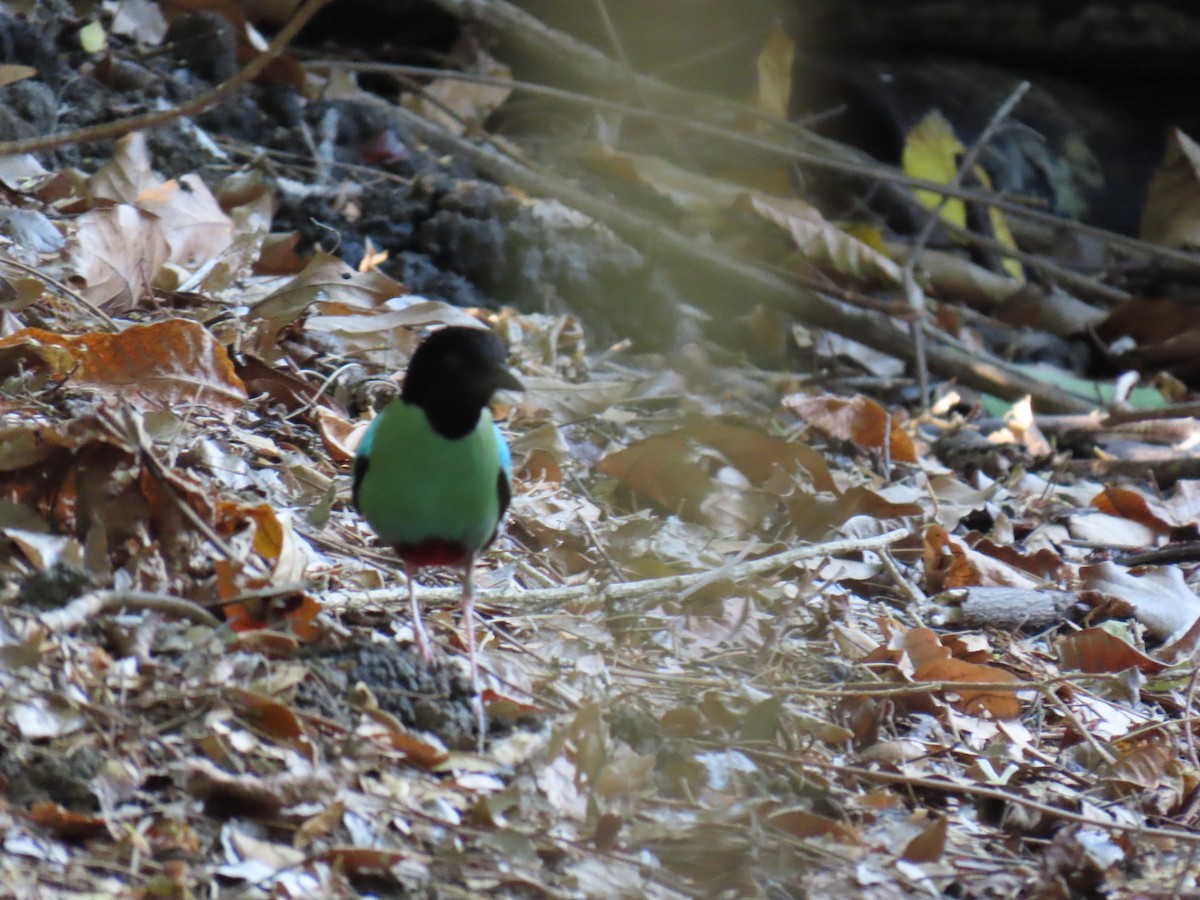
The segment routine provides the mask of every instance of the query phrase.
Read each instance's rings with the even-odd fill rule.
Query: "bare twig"
[[[59,633],[79,627],[99,614],[124,609],[137,609],[152,610],[212,627],[220,626],[220,620],[207,610],[189,600],[158,593],[128,590],[97,590],[84,595],[72,601],[63,607],[40,616],[40,621],[49,631]]]
[[[491,603],[504,603],[508,601],[526,610],[530,610],[586,600],[599,600],[614,605],[681,592],[712,577],[710,572],[702,572],[683,575],[606,585],[592,584],[526,591],[509,594],[491,593],[486,596]],[[873,537],[835,540],[823,543],[807,545],[759,559],[741,563],[723,574],[730,579],[744,578],[780,570],[798,562],[884,548],[910,535],[908,529],[898,529]],[[360,608],[366,606],[390,605],[407,599],[407,589],[388,588],[360,591],[330,591],[319,596],[322,604],[330,608]],[[420,590],[419,597],[423,600],[447,601],[459,597],[458,588]]]

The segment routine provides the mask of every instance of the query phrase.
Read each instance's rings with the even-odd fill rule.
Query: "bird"
[[[423,566],[461,567],[463,622],[481,746],[485,727],[476,656],[474,621],[474,570],[476,558],[495,540],[511,499],[512,462],[510,448],[492,417],[489,404],[498,389],[521,391],[524,387],[505,366],[506,348],[498,336],[482,327],[449,326],[433,332],[417,348],[408,365],[401,393],[371,421],[358,446],[354,462],[352,496],[354,505],[382,543],[392,546],[404,565],[416,644],[427,665],[433,662],[433,653],[414,591],[417,574]]]

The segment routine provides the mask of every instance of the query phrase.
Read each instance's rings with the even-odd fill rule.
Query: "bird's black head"
[[[490,331],[468,327],[450,326],[433,333],[418,347],[409,364],[401,396],[404,401],[423,408],[436,431],[448,438],[457,438],[469,433],[477,424],[480,413],[498,389],[522,390],[522,385],[505,367],[506,352],[503,342]]]

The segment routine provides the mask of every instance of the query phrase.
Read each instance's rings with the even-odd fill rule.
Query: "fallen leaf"
[[[758,55],[756,63],[757,73],[757,107],[761,112],[786,120],[790,119],[790,99],[793,80],[793,63],[795,51],[794,42],[777,23],[772,26],[765,45]]]
[[[1100,627],[1092,627],[1064,637],[1057,644],[1060,665],[1065,669],[1078,671],[1090,674],[1113,674],[1134,668],[1146,675],[1158,673],[1166,668],[1165,664],[1146,655],[1121,638]]]
[[[784,198],[755,193],[748,196],[746,201],[753,212],[787,232],[797,248],[808,261],[825,271],[840,274],[856,280],[897,286],[902,280],[902,270],[897,263],[859,239],[831,224],[817,208],[797,198]]]
[[[1200,246],[1200,146],[1179,128],[1173,128],[1169,134],[1164,158],[1152,177],[1143,208],[1140,229],[1141,239],[1160,245],[1177,248]]]
[[[419,93],[405,95],[402,100],[404,106],[455,135],[461,134],[469,127],[482,125],[487,118],[507,100],[513,88],[505,83],[511,79],[511,69],[495,59],[472,39],[469,32],[465,32],[457,46],[451,50],[449,63],[459,70],[487,77],[487,82],[476,82],[454,77],[435,79],[422,87]]]
[[[1144,625],[1150,634],[1166,642],[1176,640],[1200,619],[1200,600],[1185,581],[1181,570],[1174,566],[1148,568],[1136,576],[1111,560],[1096,565],[1083,567],[1080,571],[1083,587],[1081,596],[1097,605],[1102,600],[1119,600],[1130,613]]]
[[[931,111],[907,133],[902,154],[902,167],[907,175],[948,185],[955,179],[959,165],[959,161],[968,151],[955,134],[953,126],[937,109]],[[947,198],[944,203],[942,194],[918,189],[913,192],[918,200],[930,209],[936,209],[944,220],[961,228],[967,228],[966,208],[962,200]],[[995,238],[1009,248],[1016,248],[1015,242],[1003,214],[992,206],[988,211]],[[1006,272],[1020,283],[1024,284],[1024,275],[1020,262],[1012,258],[1006,258],[1002,264]],[[974,169],[974,176],[987,190],[991,188],[990,180],[984,169],[977,164]]]
[[[114,395],[145,409],[166,409],[198,405],[232,416],[243,407],[247,399],[245,389],[226,352],[200,323],[181,319],[171,319],[149,325],[130,326],[118,334],[96,332],[77,336],[65,336],[34,328],[24,329],[9,337],[0,339],[0,357],[15,347],[24,352],[31,348],[47,347],[66,352],[66,357],[53,356],[55,375],[67,375],[74,384],[88,386]]]
[[[93,304],[119,312],[132,308],[149,295],[151,282],[170,256],[170,249],[157,216],[129,205],[121,204],[107,209],[94,209],[78,217],[70,257],[78,274],[86,283],[82,294]]]
[[[381,305],[390,297],[406,294],[403,286],[378,272],[360,273],[330,254],[318,253],[294,278],[254,306],[249,317],[258,322],[260,330],[272,348],[279,330],[297,319],[315,302],[339,304],[352,309],[369,310]]]
[[[902,853],[901,858],[909,862],[922,863],[933,863],[941,859],[945,851],[949,820],[949,816],[941,815],[908,843]]]
[[[916,464],[917,460],[916,451],[911,438],[877,401],[859,394],[849,399],[835,396],[809,397],[793,394],[783,398],[782,405],[796,412],[801,419],[831,437],[851,442],[861,450],[882,452],[886,441],[891,462]]]
[[[11,84],[31,78],[38,74],[38,70],[34,67],[25,65],[10,63],[0,64],[0,86]]]

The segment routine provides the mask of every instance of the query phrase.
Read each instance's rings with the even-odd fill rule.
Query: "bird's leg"
[[[408,591],[413,628],[417,646],[420,653],[427,665],[432,664],[433,660],[433,654],[430,641],[423,624],[420,607],[417,600],[415,586],[418,567],[405,563],[405,572],[408,584]]]
[[[475,555],[470,554],[464,564],[462,600],[463,612],[463,623],[465,631],[471,682],[477,725],[477,745],[479,752],[483,753],[486,730],[486,721],[479,679],[475,637],[474,616],[474,571]]]

